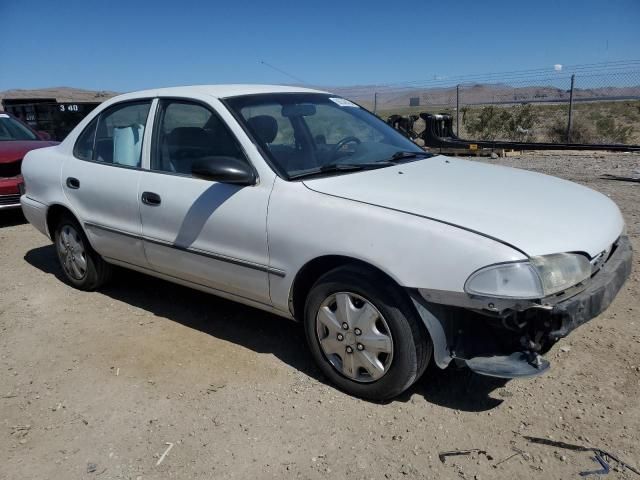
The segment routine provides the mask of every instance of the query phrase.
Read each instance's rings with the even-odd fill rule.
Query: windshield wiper
[[[382,168],[394,165],[394,163],[389,161],[380,161],[378,162],[354,164],[356,163],[333,163],[324,165],[305,172],[289,175],[289,179],[296,179],[328,173],[339,172],[346,172],[368,170]]]
[[[382,160],[382,162],[398,162],[402,160],[420,157],[428,157],[432,155],[430,153],[424,152],[402,151],[398,151],[391,156],[389,160]]]

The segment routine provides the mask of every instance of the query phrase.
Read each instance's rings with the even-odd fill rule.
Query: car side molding
[[[170,242],[129,232],[124,231],[91,222],[84,222],[85,228],[94,228],[140,240],[160,245],[177,250],[182,251],[212,259],[272,274],[283,278],[287,275],[284,270],[238,258],[228,256],[213,252],[203,250],[191,247],[183,247]]]

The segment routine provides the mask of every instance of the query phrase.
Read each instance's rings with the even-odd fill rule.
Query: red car
[[[24,155],[31,150],[55,145],[60,142],[49,141],[47,133],[38,133],[20,120],[5,112],[0,111],[0,210],[7,209],[20,208],[20,196],[24,190],[23,178],[21,174],[21,165]]]

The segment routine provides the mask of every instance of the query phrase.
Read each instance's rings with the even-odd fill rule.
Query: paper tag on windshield
[[[358,108],[358,105],[357,105],[350,101],[343,98],[335,97],[330,97],[329,100],[333,101],[333,102],[342,107],[354,107]]]
[[[8,114],[0,113],[0,118],[10,118]]]

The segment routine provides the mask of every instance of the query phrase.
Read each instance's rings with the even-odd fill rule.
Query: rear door
[[[265,304],[270,304],[268,284],[268,257],[266,224],[267,208],[272,182],[260,182],[252,186],[239,186],[194,178],[191,174],[191,162],[202,157],[228,156],[248,162],[246,155],[236,138],[212,107],[203,103],[181,99],[161,99],[157,108],[151,152],[150,171],[141,172],[138,194],[146,255],[152,268],[164,274]]]
[[[77,139],[73,154],[65,160],[62,171],[63,188],[76,214],[82,222],[92,245],[102,256],[140,266],[147,266],[141,236],[140,214],[138,196],[138,186],[147,120],[152,100],[145,100],[119,103],[105,110],[89,124]]]

